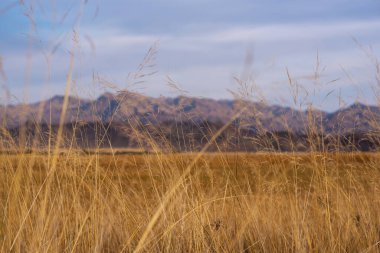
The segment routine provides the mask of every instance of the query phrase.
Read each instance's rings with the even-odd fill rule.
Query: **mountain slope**
[[[117,123],[121,124],[136,120],[144,124],[160,124],[166,122],[206,122],[224,124],[236,115],[243,107],[247,108],[238,120],[240,127],[259,133],[284,131],[295,133],[307,133],[311,131],[331,133],[360,132],[374,132],[379,130],[380,108],[373,106],[368,106],[361,104],[355,104],[349,107],[330,113],[315,110],[311,111],[299,111],[291,108],[252,102],[185,97],[168,98],[164,97],[157,98],[149,97],[134,93],[125,92],[116,95],[107,93],[94,100],[81,99],[72,97],[69,98],[69,104],[64,124],[76,122],[89,123],[99,122],[108,123]],[[55,96],[49,100],[27,105],[20,104],[1,107],[0,121],[9,129],[17,127],[26,123],[58,125],[64,98],[60,96]]]

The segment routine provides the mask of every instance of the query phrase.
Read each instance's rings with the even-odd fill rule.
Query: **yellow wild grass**
[[[376,154],[329,154],[323,153],[301,154],[275,154],[217,153],[204,155],[194,163],[195,154],[87,155],[72,152],[58,156],[56,170],[51,176],[50,187],[44,187],[45,180],[49,175],[49,158],[43,155],[1,155],[1,212],[0,239],[2,252],[211,252],[378,252],[380,236],[380,156]],[[191,164],[192,168],[187,177],[183,176]],[[160,210],[153,224],[152,218]]]
[[[147,139],[153,150],[150,154],[121,155],[111,147],[107,154],[100,148],[84,153],[69,147],[62,150],[65,115],[69,100],[77,40],[74,36],[74,46],[72,52],[59,128],[54,143],[50,139],[46,154],[33,151],[27,153],[23,146],[19,147],[3,126],[2,133],[17,152],[0,154],[0,252],[266,252],[380,252],[380,153],[327,153],[324,148],[312,148],[308,153],[206,153],[208,148],[229,124],[216,131],[200,153],[179,154],[172,152],[161,152],[153,138]],[[143,62],[131,76],[130,86],[138,85],[141,78],[152,75],[156,71],[145,71],[155,57],[156,49],[152,46]],[[240,100],[244,111],[253,92],[250,77],[245,80],[236,79],[240,89],[234,95]],[[319,123],[310,112],[308,133],[311,146],[320,147],[324,142],[318,138]],[[286,70],[295,106],[301,107],[305,102],[299,95],[300,86]],[[117,90],[120,104],[117,110],[121,110],[128,91]],[[168,77],[171,88],[184,92],[172,79]],[[110,88],[117,87],[104,80],[97,80]],[[257,121],[255,108],[251,108],[252,118]],[[320,75],[317,66],[315,75],[316,83]],[[270,140],[261,140],[270,148]],[[106,139],[106,135],[99,137],[99,143]],[[264,133],[265,129],[258,127],[258,133]],[[135,130],[136,139],[142,134]]]

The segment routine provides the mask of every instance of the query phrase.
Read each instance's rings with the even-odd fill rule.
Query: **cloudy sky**
[[[82,1],[26,0],[22,1],[2,0],[0,4],[0,50],[1,64],[0,81],[3,94],[12,93],[11,102],[28,101],[37,101],[56,94],[64,94],[65,81],[69,68],[70,55],[74,55],[73,93],[83,97],[93,98],[115,86],[121,89],[126,88],[152,96],[176,96],[181,92],[168,85],[169,78],[192,96],[218,98],[232,98],[231,91],[240,91],[235,77],[247,82],[255,100],[263,99],[269,103],[297,106],[306,106],[311,103],[317,107],[333,111],[341,105],[349,104],[357,100],[375,104],[376,86],[376,58],[380,52],[380,0],[324,0],[316,1],[294,0],[150,0],[90,0]],[[138,79],[133,77],[150,48],[156,53],[144,67],[142,74],[155,73]],[[295,100],[287,73],[291,76],[293,90],[298,94]],[[7,103],[4,94],[1,103]]]

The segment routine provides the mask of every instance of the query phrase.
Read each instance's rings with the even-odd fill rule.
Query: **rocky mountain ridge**
[[[70,97],[64,124],[79,122],[84,124],[97,122],[122,124],[134,119],[146,124],[161,124],[165,122],[206,122],[224,124],[228,122],[244,108],[247,108],[237,119],[238,124],[243,128],[254,130],[258,132],[279,132],[306,133],[312,131],[331,133],[352,132],[377,132],[380,128],[380,108],[376,106],[371,106],[358,103],[331,113],[315,110],[300,111],[289,107],[284,107],[277,105],[269,105],[262,103],[237,100],[219,100],[181,96],[173,98],[163,97],[156,98],[144,96],[136,93],[125,92],[118,94],[106,93],[93,100]],[[0,122],[8,129],[16,128],[24,124],[45,124],[58,125],[60,121],[60,116],[64,100],[64,96],[56,96],[48,100],[26,105],[21,104],[17,105],[1,106]]]

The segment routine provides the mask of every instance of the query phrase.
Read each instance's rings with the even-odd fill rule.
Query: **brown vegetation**
[[[42,103],[2,106],[0,122],[0,252],[28,252],[380,252],[380,155],[375,152],[360,153],[356,150],[376,151],[379,143],[380,115],[379,107],[356,104],[331,114],[314,109],[308,95],[299,99],[301,85],[286,71],[295,109],[266,105],[254,96],[254,79],[249,76],[236,80],[238,86],[234,101],[218,101],[185,97],[169,98],[148,98],[117,86],[94,74],[94,82],[114,91],[115,95],[108,93],[93,101],[70,97],[73,81],[74,65],[80,41],[76,22],[73,33],[65,95]],[[155,72],[151,69],[157,48],[153,46],[135,72],[129,75],[128,84],[136,85]],[[32,16],[33,4],[27,6],[20,0],[35,29]],[[314,81],[319,85],[320,70],[318,55]],[[169,85],[183,93],[182,89],[169,77]],[[380,72],[379,62],[375,60],[376,78]],[[258,151],[254,153],[236,152],[244,150]],[[120,147],[134,147],[129,151]],[[375,81],[380,88],[380,78]],[[122,152],[134,152],[126,156]]]
[[[1,204],[0,243],[2,252],[203,252],[378,252],[380,248],[380,158],[378,154],[332,154],[320,153],[298,154],[267,154],[221,153],[204,155],[193,164],[196,154],[114,155],[82,155],[73,151],[59,156],[56,169],[51,170],[52,156],[31,155],[1,155]]]

